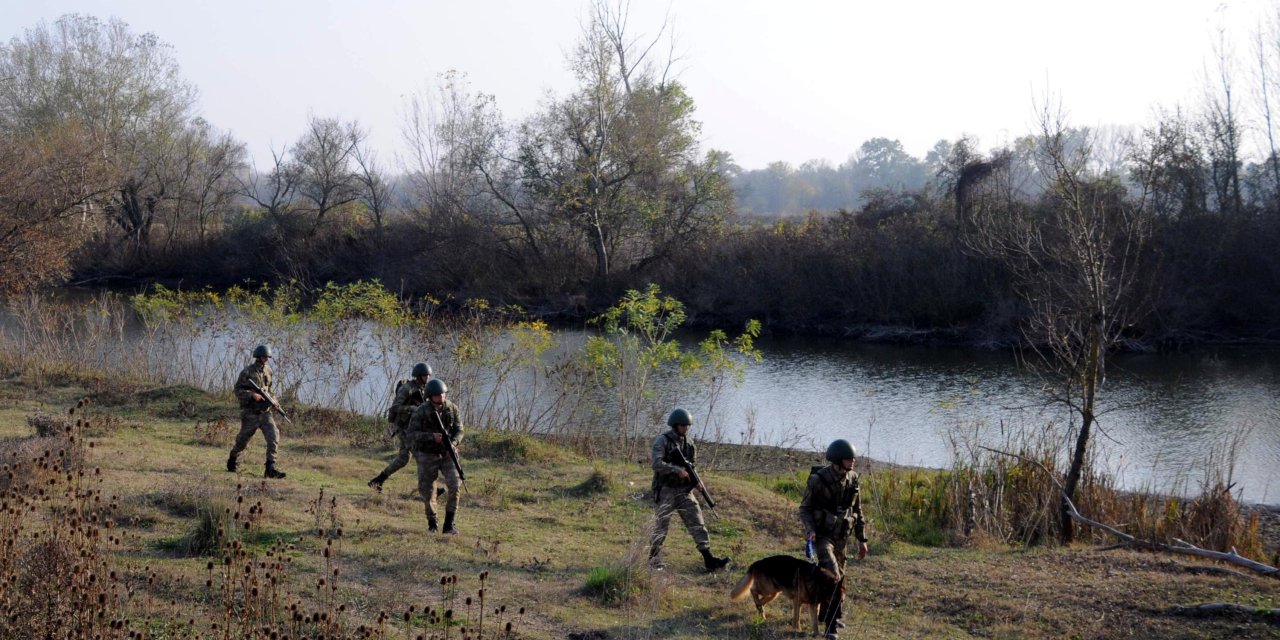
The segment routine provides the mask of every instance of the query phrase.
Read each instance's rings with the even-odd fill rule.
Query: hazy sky
[[[1151,123],[1155,106],[1198,106],[1217,25],[1225,22],[1238,32],[1236,48],[1243,51],[1252,46],[1243,39],[1273,5],[1265,0],[1139,0],[1011,1],[813,0],[632,0],[632,31],[655,35],[667,14],[676,39],[679,76],[696,102],[706,146],[726,150],[745,168],[754,169],[779,159],[795,164],[821,157],[839,165],[868,137],[899,138],[908,152],[921,158],[937,140],[975,134],[985,149],[1032,130],[1034,102],[1050,92],[1059,97],[1076,125]],[[399,121],[406,95],[430,85],[438,74],[451,69],[466,73],[475,89],[493,94],[507,118],[528,116],[550,92],[565,94],[573,84],[564,62],[580,31],[587,0],[217,0],[0,0],[0,37],[7,41],[33,25],[72,12],[124,19],[135,32],[152,32],[173,47],[185,78],[199,88],[203,117],[245,141],[259,163],[301,134],[308,114],[357,120],[371,130],[373,144],[387,160],[399,150]]]

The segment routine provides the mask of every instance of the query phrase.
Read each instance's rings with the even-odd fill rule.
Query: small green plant
[[[619,605],[627,601],[636,593],[642,590],[639,582],[635,579],[636,575],[627,566],[596,566],[589,571],[583,589],[584,593],[595,598],[604,604],[613,605]]]

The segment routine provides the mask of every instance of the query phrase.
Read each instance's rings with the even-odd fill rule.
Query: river
[[[1008,431],[1032,430],[1066,444],[1071,436],[1064,406],[1047,403],[1042,379],[1018,367],[1011,353],[860,344],[831,340],[789,339],[761,342],[764,360],[748,370],[744,383],[723,399],[727,415],[753,415],[758,429],[773,435],[802,433],[817,444],[843,436],[872,458],[901,464],[942,467],[952,461],[950,439],[979,431],[994,445],[1004,441],[998,434],[1002,425]],[[1280,503],[1280,349],[1220,347],[1179,354],[1127,355],[1112,358],[1100,397],[1103,410],[1094,441],[1100,462],[1119,474],[1122,486],[1188,494],[1198,492],[1211,456],[1226,468],[1246,501]]]

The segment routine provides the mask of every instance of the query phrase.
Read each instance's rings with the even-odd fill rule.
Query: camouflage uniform
[[[274,468],[277,458],[279,431],[271,413],[271,405],[267,400],[255,401],[253,396],[256,393],[250,385],[251,380],[264,390],[272,392],[272,373],[268,362],[259,363],[255,360],[241,371],[233,389],[241,408],[241,427],[229,456],[233,461],[246,447],[249,441],[256,431],[261,430],[266,441],[266,466]]]
[[[660,435],[654,440],[651,450],[652,467],[654,472],[652,484],[655,500],[655,523],[651,547],[651,556],[656,556],[666,538],[672,514],[678,512],[696,544],[698,550],[706,554],[710,552],[710,541],[699,502],[691,493],[695,488],[691,479],[680,479],[680,472],[685,469],[680,463],[679,449],[691,464],[696,462],[696,447],[690,438],[681,438],[673,428]]]
[[[462,440],[464,427],[458,407],[446,399],[443,405],[437,412],[435,405],[429,401],[422,403],[413,411],[406,428],[407,443],[417,464],[419,491],[425,503],[426,514],[430,522],[434,523],[436,518],[436,497],[433,489],[436,478],[442,476],[446,488],[445,501],[446,520],[445,529],[449,530],[458,502],[459,477],[445,442],[435,443],[432,433],[448,433],[456,447]]]
[[[424,391],[427,382],[416,379],[411,379],[398,387],[394,401],[388,410],[388,417],[396,426],[396,436],[400,444],[397,455],[378,476],[382,482],[391,475],[405,466],[410,458],[411,452],[408,442],[406,433],[410,419],[416,407],[424,403],[426,399]]]
[[[857,474],[851,470],[841,478],[834,464],[823,467],[815,467],[809,477],[807,487],[799,509],[799,516],[807,533],[815,533],[814,548],[820,567],[831,571],[839,578],[843,579],[847,558],[848,539],[851,532],[859,542],[865,543],[865,519],[861,508],[859,478]],[[837,622],[842,616],[842,603],[837,603],[832,614]],[[829,631],[827,637],[835,637],[834,626]]]

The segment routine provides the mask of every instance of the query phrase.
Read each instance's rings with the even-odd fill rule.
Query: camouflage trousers
[[[667,535],[671,518],[674,513],[678,513],[695,542],[697,550],[710,550],[709,537],[699,503],[689,490],[662,486],[659,490],[659,497],[655,507],[655,520],[651,543],[651,548],[654,552],[662,546]]]
[[[270,412],[266,412],[255,410],[243,410],[241,418],[241,427],[230,454],[232,458],[236,457],[244,450],[255,432],[261,430],[266,441],[266,464],[274,466],[277,459],[279,436],[278,428]]]
[[[434,486],[437,477],[442,476],[446,488],[445,499],[445,509],[446,513],[456,511],[460,481],[452,459],[448,454],[440,454],[421,451],[411,452],[417,464],[418,490],[424,501],[426,515],[430,518],[435,518],[437,513]]]
[[[819,536],[814,541],[815,554],[820,567],[831,571],[838,579],[843,578],[847,560],[848,538],[836,539]],[[833,626],[832,620],[841,620],[843,616],[843,600],[837,602],[833,610],[824,611],[823,622]],[[851,584],[846,580],[846,590],[851,590]],[[827,631],[835,631],[832,626],[828,626]]]
[[[843,577],[847,561],[847,553],[848,539],[836,539],[819,536],[814,541],[815,556],[820,567],[831,571],[838,579]]]
[[[396,436],[399,442],[399,450],[397,454],[388,464],[380,474],[383,478],[387,478],[406,465],[411,455],[411,451],[407,445],[407,438],[403,427],[398,427],[396,431]]]

